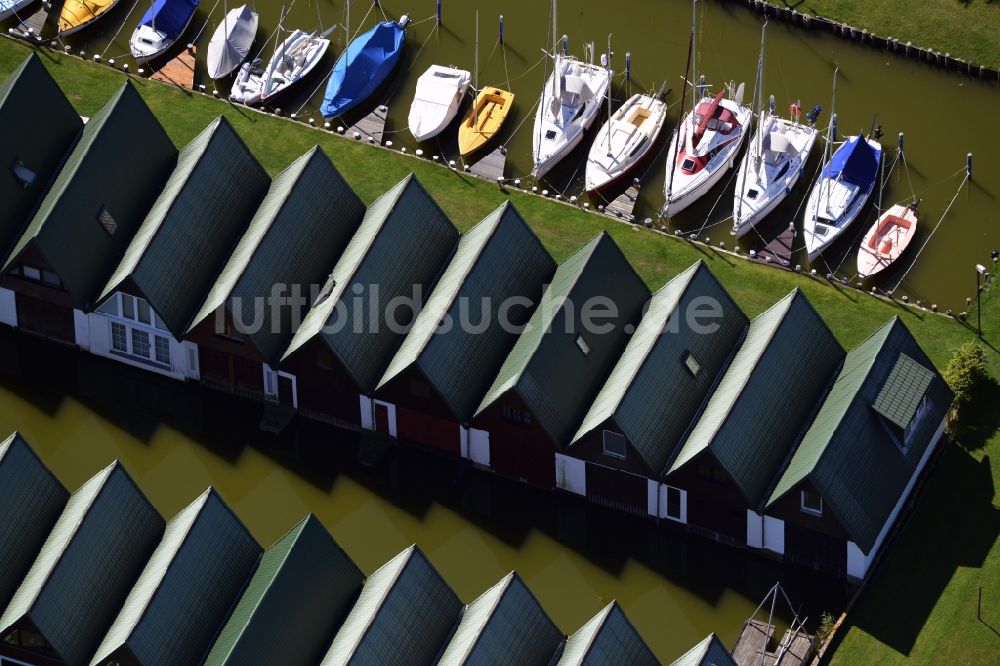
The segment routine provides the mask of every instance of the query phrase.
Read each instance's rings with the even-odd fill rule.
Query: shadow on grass
[[[946,450],[920,498],[918,508],[876,572],[875,577],[837,635],[842,640],[852,624],[902,655],[909,655],[919,635],[927,623],[942,593],[959,567],[980,568],[1000,533],[1000,511],[994,505],[995,491],[992,478],[991,462],[988,456],[979,461],[957,446],[946,443]]]
[[[1000,403],[1000,386],[995,379],[989,378],[985,385],[978,389],[973,400],[962,409],[961,415],[955,429],[955,439],[960,446],[970,451],[981,450],[1000,429],[1000,412],[997,408]]]

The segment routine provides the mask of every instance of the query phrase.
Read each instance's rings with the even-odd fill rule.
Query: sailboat
[[[381,22],[350,42],[337,61],[331,73],[321,107],[321,112],[325,119],[342,115],[355,107],[369,97],[386,79],[395,67],[399,59],[405,38],[405,28],[409,21],[409,16],[404,14],[398,21]]]
[[[743,105],[744,83],[735,89],[731,83],[713,97],[703,96],[704,82],[699,82],[694,88],[692,108],[675,130],[668,149],[664,192],[665,198],[664,213],[669,217],[674,217],[711,189],[734,164],[748,129],[752,114],[751,110]],[[697,62],[695,42],[696,36],[697,0],[693,0],[691,44],[692,76],[696,76]]]
[[[471,81],[471,73],[465,70],[437,65],[433,65],[418,78],[415,95],[408,116],[409,129],[415,140],[421,142],[432,138],[441,132],[457,115],[459,107]]]
[[[818,107],[809,114],[810,125],[801,124],[799,103],[792,104],[792,117],[787,120],[775,114],[775,100],[771,95],[768,110],[760,110],[757,130],[740,165],[736,180],[734,196],[733,233],[740,239],[785,199],[794,187],[801,176],[818,134],[814,124],[820,111]],[[762,29],[761,48],[755,94],[755,106],[762,107],[766,26],[766,21]]]
[[[320,34],[314,31],[310,33],[297,29],[291,32],[276,49],[267,67],[261,70],[259,60],[243,64],[234,82],[230,97],[234,101],[250,105],[267,103],[309,74],[319,63],[328,49],[330,42],[327,36],[336,28],[335,24]],[[275,39],[285,32],[284,23],[288,11],[283,7]]]
[[[65,0],[62,6],[57,24],[58,36],[65,37],[85,28],[104,16],[117,5],[118,0]]]
[[[830,156],[834,140],[833,131],[837,73],[835,69],[833,100],[823,168],[807,199],[803,222],[803,233],[810,263],[814,261],[856,218],[867,201],[874,187],[882,151],[880,143],[861,134],[850,137]]]
[[[665,123],[667,107],[660,97],[646,94],[635,94],[620,107],[614,114],[610,114],[610,100],[609,105],[609,119],[600,129],[590,151],[586,167],[585,188],[587,192],[593,192],[609,185],[623,177],[641,161],[653,147]]]
[[[208,45],[207,68],[210,79],[218,79],[227,75],[239,67],[248,54],[258,27],[258,14],[250,9],[246,4],[224,13],[224,18],[215,31]]]
[[[141,18],[130,39],[130,50],[137,63],[142,64],[158,57],[171,47],[187,29],[199,4],[199,0],[154,0]]]
[[[869,278],[887,268],[904,252],[915,235],[918,221],[917,200],[907,206],[893,205],[875,222],[866,235],[858,251],[857,264],[859,278]]]
[[[543,87],[535,119],[533,138],[533,165],[532,176],[538,181],[582,141],[584,134],[594,123],[611,80],[613,73],[609,66],[610,52],[602,57],[602,65],[593,64],[594,47],[588,44],[589,62],[583,62],[560,52],[556,27],[556,0],[552,0],[553,72]]]
[[[495,87],[488,87],[480,90],[478,85],[479,53],[478,9],[476,15],[476,39],[473,89],[477,94],[469,114],[460,124],[458,134],[458,143],[461,156],[465,157],[483,146],[496,135],[513,105],[514,93]]]

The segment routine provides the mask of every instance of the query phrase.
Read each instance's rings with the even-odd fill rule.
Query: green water
[[[1000,248],[1000,221],[996,199],[1000,182],[1000,135],[991,128],[1000,105],[997,85],[941,71],[905,57],[772,21],[768,30],[765,93],[774,95],[780,112],[797,98],[807,110],[817,103],[823,105],[822,127],[828,123],[834,65],[840,65],[837,109],[842,136],[881,124],[889,161],[894,159],[897,133],[905,131],[908,169],[900,162],[887,180],[883,205],[917,196],[923,199],[920,234],[907,255],[874,284],[887,291],[898,284],[959,188],[968,151],[974,152],[974,181],[959,194],[949,214],[895,293],[960,311],[973,292],[974,264],[987,262],[990,249]],[[500,139],[509,148],[506,175],[519,178],[530,172],[533,111],[543,81],[542,50],[551,39],[547,2],[510,0],[501,3],[466,0],[443,0],[443,23],[436,28],[434,0],[383,0],[378,8],[358,1],[351,9],[351,34],[371,27],[377,20],[409,13],[412,19],[400,68],[358,113],[370,111],[377,102],[389,104],[388,141],[412,151],[417,147],[405,126],[417,76],[433,63],[473,68],[475,12],[480,11],[480,84],[508,86],[517,97]],[[690,4],[684,0],[631,0],[625,5],[578,0],[559,4],[557,33],[568,35],[570,53],[582,57],[585,42],[595,41],[597,53],[605,52],[608,34],[613,33],[614,69],[623,72],[626,52],[632,53],[632,81],[617,76],[614,91],[619,102],[632,92],[658,89],[664,80],[672,90],[668,99],[673,105],[662,139],[675,127],[690,32]],[[697,54],[698,69],[716,89],[725,81],[747,82],[749,100],[755,76],[762,19],[740,3],[709,0],[701,4]],[[145,0],[122,0],[102,24],[69,38],[74,49],[124,60],[130,32],[145,9]],[[727,219],[732,213],[732,184],[727,179],[668,225],[734,247]],[[331,50],[312,76],[275,103],[285,112],[321,121],[318,111],[326,76],[344,45],[343,28],[333,32]],[[875,216],[872,206],[814,266],[821,275],[831,271],[854,282],[857,244]],[[309,29],[345,23],[343,2],[292,0],[286,27]],[[794,220],[801,229],[799,206],[809,187],[801,181],[793,194],[758,228],[763,238],[743,239],[743,250],[759,247]],[[213,90],[202,69],[209,38],[223,15],[223,4],[204,1],[183,41],[191,41],[199,32],[197,81]],[[588,140],[540,185],[569,195],[580,194]],[[654,218],[663,201],[663,152],[647,165],[636,216]],[[267,61],[275,45],[266,38],[274,32],[282,4],[280,0],[257,0],[260,24],[254,49]],[[428,153],[458,159],[455,134],[455,125],[421,147]],[[818,142],[806,174],[815,174],[823,146]],[[499,14],[505,19],[505,44],[498,44]],[[230,80],[219,81],[218,90],[228,92]],[[803,252],[794,260],[809,268]]]

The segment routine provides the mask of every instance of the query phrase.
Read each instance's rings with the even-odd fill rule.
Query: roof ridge
[[[374,611],[360,633],[357,641],[352,647],[351,657],[367,636],[371,628],[379,616],[384,610],[384,602],[391,592],[395,590],[396,585],[406,569],[411,565],[414,556],[419,550],[418,544],[414,543],[402,550],[381,566],[371,575],[373,575],[393,561],[407,553],[405,560],[394,572],[386,588],[386,594],[382,599],[383,603],[378,604]],[[371,576],[366,576],[363,586],[367,584]]]
[[[65,486],[45,463],[40,456],[27,439],[19,430],[15,429],[7,438],[0,442],[0,450],[6,445],[8,451],[12,450],[14,444],[20,442],[25,450],[40,464],[42,470],[64,490],[66,490]],[[1,464],[5,456],[0,454],[0,462]],[[0,615],[2,615],[2,610],[0,610]]]
[[[465,607],[467,609],[478,601],[483,595],[487,594],[496,587],[503,586],[496,599],[491,605],[481,628],[474,637],[467,650],[464,651],[464,661],[468,659],[478,645],[486,628],[491,620],[494,616],[501,603],[510,590],[515,579],[520,580],[516,570],[512,570],[470,604]]]

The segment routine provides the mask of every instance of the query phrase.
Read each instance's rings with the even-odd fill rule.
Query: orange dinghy
[[[915,203],[905,207],[897,204],[888,209],[870,229],[859,249],[857,263],[859,276],[865,278],[873,276],[886,268],[900,256],[915,235],[918,219]]]

